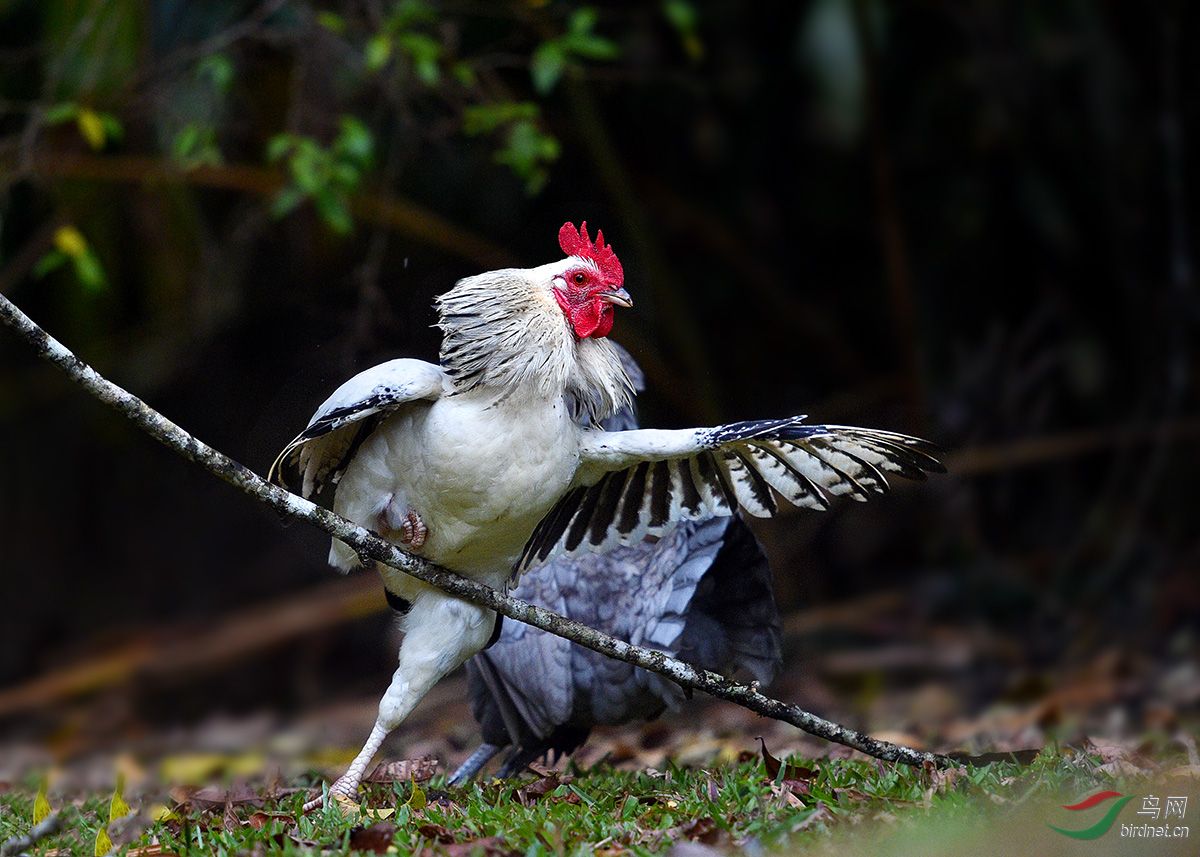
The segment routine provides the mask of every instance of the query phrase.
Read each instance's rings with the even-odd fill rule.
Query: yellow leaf
[[[156,822],[161,822],[171,820],[178,820],[179,815],[163,804],[153,804],[148,811],[151,819]]]
[[[427,798],[425,793],[417,783],[414,778],[412,781],[412,791],[407,804],[412,810],[417,811],[422,810],[427,804]]]
[[[47,799],[48,777],[43,777],[40,782],[38,791],[34,801],[33,810],[32,821],[35,826],[40,823],[51,814],[52,808]]]
[[[225,771],[228,776],[239,778],[251,777],[262,772],[266,765],[266,757],[260,753],[244,753],[228,757],[225,761]]]
[[[106,134],[103,121],[96,112],[88,108],[82,108],[76,116],[77,126],[81,134],[90,146],[95,150],[103,148],[106,138]]]
[[[82,257],[87,251],[88,247],[86,239],[74,226],[66,225],[57,229],[54,235],[54,244],[61,252],[73,258]]]
[[[101,827],[97,833],[93,852],[95,857],[103,857],[113,850],[113,844],[109,835],[105,827]]]
[[[116,787],[110,802],[109,819],[109,823],[126,816],[130,814],[131,810],[124,797],[123,793],[125,785],[125,774],[122,772],[117,775]]]
[[[160,769],[162,778],[167,782],[189,785],[199,785],[217,775],[225,767],[226,757],[220,754],[204,753],[194,753],[167,757],[161,763]]]
[[[367,810],[366,814],[371,818],[377,820],[384,820],[392,816],[395,812],[395,808],[384,808],[374,809],[373,808]]]
[[[349,818],[361,813],[361,807],[356,801],[337,792],[332,791],[328,794],[333,800],[335,805],[339,810],[342,816]]]

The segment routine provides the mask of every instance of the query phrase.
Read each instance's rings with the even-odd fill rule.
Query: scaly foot
[[[358,781],[347,776],[343,776],[331,785],[328,792],[328,800],[335,803],[343,803],[356,804]],[[321,808],[324,804],[324,797],[320,796],[304,804],[302,811],[306,813]]]
[[[403,519],[399,528],[401,542],[409,545],[414,548],[422,547],[428,535],[428,530],[421,517],[416,511],[409,509]]]

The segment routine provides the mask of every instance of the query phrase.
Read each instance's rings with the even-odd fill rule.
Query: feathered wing
[[[415,402],[433,400],[442,396],[446,386],[446,378],[441,368],[420,360],[403,358],[389,361],[363,371],[342,384],[318,409],[305,429],[283,449],[270,468],[268,479],[286,486],[282,470],[293,465],[301,477],[301,494],[309,498],[330,483],[336,483],[358,447],[382,420],[400,408]]]
[[[804,424],[804,416],[775,420],[751,421],[704,429],[680,430],[586,431],[581,444],[581,464],[570,490],[536,527],[515,569],[519,572],[557,552],[604,551],[618,544],[632,545],[648,535],[662,535],[678,521],[729,515],[739,508],[756,517],[771,517],[778,511],[776,495],[796,506],[827,509],[829,496],[849,495],[860,502],[888,491],[887,474],[922,480],[926,472],[945,472],[931,443],[901,434],[854,427]]]

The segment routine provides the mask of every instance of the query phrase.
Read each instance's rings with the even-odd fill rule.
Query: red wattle
[[[564,313],[574,332],[580,338],[602,338],[608,336],[614,324],[614,315],[611,304],[603,300],[593,298],[574,303],[568,295],[556,288],[552,291],[557,302]]]

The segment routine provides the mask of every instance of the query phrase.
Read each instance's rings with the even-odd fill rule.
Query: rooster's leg
[[[379,516],[381,521],[386,528],[398,533],[400,542],[414,548],[419,548],[423,546],[428,536],[428,529],[419,513],[408,506],[401,498],[393,496],[384,507]]]
[[[399,652],[399,665],[380,703],[377,721],[364,747],[343,775],[330,787],[330,794],[353,799],[371,761],[389,732],[399,725],[436,682],[484,647],[491,635],[496,619],[493,611],[461,601],[432,588],[425,588],[417,595],[403,625],[405,636]],[[321,804],[320,798],[305,805],[306,811]]]

